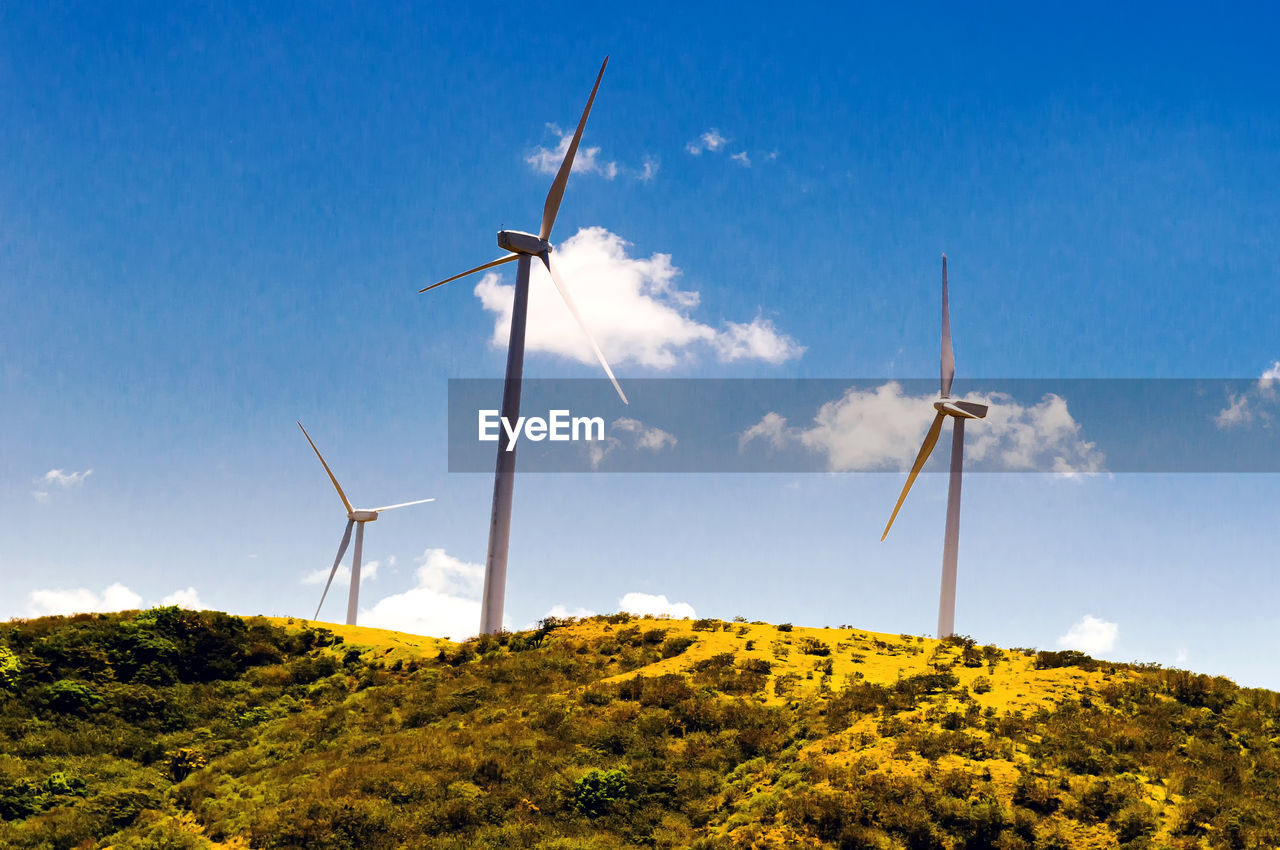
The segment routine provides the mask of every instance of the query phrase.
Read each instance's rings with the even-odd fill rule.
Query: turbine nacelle
[[[379,514],[377,510],[353,510],[348,513],[348,519],[358,522],[364,522],[377,521]]]
[[[971,402],[943,399],[934,403],[933,407],[941,415],[951,416],[964,419],[980,419],[985,418],[989,409],[987,405]]]
[[[499,247],[514,254],[524,254],[532,256],[538,256],[553,249],[548,240],[526,232],[504,230],[497,233],[497,240]]]

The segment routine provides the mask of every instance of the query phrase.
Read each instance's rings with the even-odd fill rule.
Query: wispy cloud
[[[700,156],[704,153],[717,154],[724,152],[728,154],[729,160],[745,168],[750,168],[753,164],[752,156],[746,148],[742,149],[735,153],[729,151],[728,145],[733,139],[722,134],[718,128],[711,128],[685,145],[686,152],[694,156]],[[764,161],[772,161],[778,159],[778,151],[774,150],[757,151],[758,158]]]
[[[657,159],[647,155],[638,167],[628,167],[604,156],[599,146],[579,144],[572,170],[572,174],[595,175],[611,181],[619,177],[628,177],[647,183],[657,175],[660,165]],[[525,157],[525,161],[538,173],[548,175],[557,173],[572,141],[573,130],[564,130],[554,124],[548,124],[547,129],[556,139],[555,145],[548,147],[537,147]]]
[[[64,488],[75,486],[82,484],[88,476],[92,474],[93,470],[89,469],[81,472],[66,472],[60,469],[52,469],[43,476],[43,481],[47,484]]]
[[[806,349],[769,322],[758,317],[750,323],[724,322],[720,330],[691,317],[701,298],[697,291],[680,291],[675,282],[681,271],[672,264],[670,255],[656,253],[647,258],[628,256],[628,243],[602,227],[583,228],[557,248],[555,259],[581,313],[609,361],[615,366],[630,362],[663,371],[695,357],[699,350],[714,352],[721,361],[756,360],[777,363],[800,356]],[[533,265],[528,311],[527,349],[560,355],[589,365],[596,362],[592,350],[540,264]],[[479,281],[474,291],[484,308],[495,315],[493,345],[506,346],[511,317],[513,287],[498,273],[489,273]]]
[[[715,128],[711,128],[686,145],[687,152],[693,155],[700,155],[703,151],[718,152],[730,141]]]
[[[67,472],[61,469],[52,469],[35,480],[39,488],[32,491],[32,495],[38,502],[45,503],[49,501],[52,490],[61,489],[63,490],[83,485],[86,479],[92,474],[93,470],[89,469],[79,472]]]
[[[613,421],[613,428],[624,433],[634,435],[636,448],[652,451],[660,451],[666,448],[674,447],[677,443],[677,438],[669,432],[656,427],[648,426],[634,418],[624,417]]]
[[[647,425],[639,420],[628,417],[621,417],[611,423],[610,432],[603,440],[594,440],[586,444],[592,469],[598,469],[603,460],[616,449],[626,447],[653,452],[657,452],[672,448],[679,442],[674,435],[660,428]]]
[[[315,585],[321,585],[325,584],[332,569],[331,567],[322,567],[304,574],[301,579],[302,584]],[[377,560],[372,560],[361,564],[361,582],[375,580],[381,567],[381,562]],[[339,565],[334,574],[333,585],[349,585],[351,573],[349,566],[345,563]]]
[[[554,175],[559,169],[571,143],[573,134],[573,130],[563,130],[555,124],[548,124],[547,129],[558,139],[554,147],[538,147],[526,157],[526,162],[541,174]],[[612,181],[618,174],[618,164],[614,161],[607,161],[601,156],[599,146],[587,146],[580,144],[574,160],[572,172],[576,174],[595,174]]]
[[[1064,648],[1077,650],[1090,654],[1096,654],[1106,652],[1114,648],[1118,637],[1119,627],[1117,623],[1107,621],[1086,613],[1082,618],[1072,625],[1068,631],[1057,639],[1058,645]]]
[[[1230,393],[1228,406],[1221,410],[1213,419],[1218,428],[1229,428],[1247,425],[1256,420],[1265,425],[1269,425],[1273,417],[1270,407],[1280,396],[1276,389],[1280,382],[1280,361],[1276,361],[1266,369],[1252,387],[1238,394]]]

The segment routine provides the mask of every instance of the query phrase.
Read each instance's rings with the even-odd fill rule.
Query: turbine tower
[[[357,617],[364,531],[365,524],[377,520],[380,513],[392,509],[434,501],[430,498],[371,509],[354,509],[345,494],[328,465],[303,426],[298,424],[323,466],[347,511],[348,521],[320,601],[313,619],[317,619],[325,598],[350,541],[353,525],[357,525],[353,555],[346,624],[357,625]]]
[[[942,261],[941,391],[941,399],[932,405],[937,412],[913,465],[881,538],[883,542],[917,476],[927,461],[939,438],[945,417],[954,419],[952,444],[937,634],[939,638],[949,637],[954,631],[955,601],[963,456],[964,428],[966,419],[982,419],[987,415],[988,407],[981,404],[950,399],[950,393],[955,371],[949,316],[949,304],[947,274],[947,260],[944,253]]]
[[[419,291],[425,292],[471,274],[511,262],[518,262],[503,394],[500,415],[507,422],[515,423],[519,417],[531,260],[536,256],[544,265],[566,306],[583,331],[603,369],[625,405],[627,400],[602,352],[592,336],[551,259],[552,246],[549,240],[590,111],[608,61],[606,56],[564,158],[546,197],[539,234],[503,230],[497,233],[498,246],[508,252],[505,256],[438,282]],[[508,450],[508,438],[505,430],[500,428],[481,614],[480,634],[501,632],[506,580],[515,466],[515,449]]]

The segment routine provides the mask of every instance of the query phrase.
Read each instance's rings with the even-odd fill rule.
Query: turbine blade
[[[544,208],[544,212],[540,229],[540,238],[544,240],[548,239],[555,221],[569,177],[574,159],[596,94],[609,59],[607,55],[598,74],[598,75],[564,159],[549,191]]]
[[[323,592],[319,605],[317,606],[316,613],[313,619],[318,619],[319,613],[323,605],[325,598],[350,541],[352,529],[355,521],[349,519],[346,526],[340,545]]]
[[[323,457],[311,439],[303,426],[298,421],[298,424],[319,459],[337,491],[346,510],[350,513],[353,509],[349,501]]]
[[[941,340],[941,394],[944,398],[949,397],[955,371],[955,363],[953,350],[949,317],[949,301],[947,275],[947,259],[944,253],[942,259],[943,267],[942,323]]]
[[[564,302],[584,333],[601,365],[624,404],[629,404],[628,400],[618,383],[608,363],[586,324],[580,315],[568,290],[551,262],[549,253],[545,252],[539,254]]]
[[[935,417],[923,443],[887,524],[881,539],[883,543],[904,501],[916,478],[928,459],[939,438],[944,417],[943,413],[938,413]]]
[[[376,512],[382,512],[397,508],[435,501],[434,497],[425,499],[391,505],[372,509]]]
[[[471,274],[481,271],[516,260],[520,256],[514,253],[453,276],[441,281],[428,286],[418,291],[421,294],[440,286]]]

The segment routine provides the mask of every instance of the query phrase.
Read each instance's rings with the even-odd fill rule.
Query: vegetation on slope
[[[1275,694],[1181,671],[1100,663],[1078,653],[1018,651],[842,629],[602,617],[458,644],[392,633],[165,608],[141,612],[0,623],[0,846],[69,848],[695,847],[1247,847],[1280,845],[1280,701]]]

